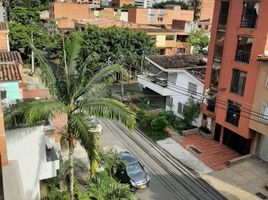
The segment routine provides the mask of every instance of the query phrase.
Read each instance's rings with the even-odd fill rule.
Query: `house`
[[[206,66],[206,61],[202,55],[198,54],[194,54],[192,55],[183,55],[161,56],[157,55],[153,56],[146,56],[145,58],[148,63],[148,72],[138,76],[138,82],[142,87],[148,94],[154,94],[150,101],[158,101],[159,106],[161,103],[163,108],[166,110],[171,110],[177,115],[182,117],[182,115],[185,103],[188,101],[189,97],[193,97],[195,101],[201,102],[203,97],[204,80],[205,76]],[[199,126],[201,120],[197,118],[197,122],[192,124]]]
[[[10,47],[9,46],[9,31],[7,22],[0,22],[0,52],[3,51],[9,51]]]
[[[175,6],[172,8],[161,9],[141,8],[129,8],[128,19],[130,23],[138,24],[139,25],[151,25],[166,26],[166,28],[171,28],[173,20],[193,21],[194,13],[194,11],[190,10],[182,10],[180,6]]]
[[[203,125],[208,127],[212,132],[214,140],[236,151],[242,155],[251,154],[257,155],[268,162],[267,150],[264,151],[268,144],[267,135],[267,109],[266,104],[268,100],[267,95],[266,83],[267,77],[267,65],[266,63],[268,47],[268,25],[267,21],[268,15],[268,0],[253,1],[233,0],[226,1],[216,0],[215,5],[211,33],[211,42],[209,48],[207,69],[205,83],[205,90],[208,91],[208,101],[202,105],[203,121]],[[264,56],[259,56],[265,52]]]

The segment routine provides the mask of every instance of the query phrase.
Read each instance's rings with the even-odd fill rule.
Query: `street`
[[[103,133],[100,140],[101,144],[104,148],[110,148],[114,147],[118,149],[126,150],[134,154],[145,167],[151,178],[150,186],[147,189],[137,192],[137,196],[142,200],[148,200],[152,199],[157,200],[172,200],[176,199],[183,200],[220,200],[225,198],[223,197],[205,182],[196,177],[178,161],[168,154],[146,138],[140,132],[131,133],[119,123],[110,121],[103,121]]]

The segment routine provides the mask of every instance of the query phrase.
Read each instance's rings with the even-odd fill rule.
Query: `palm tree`
[[[88,153],[90,164],[90,174],[93,176],[99,166],[99,161],[98,134],[94,133],[90,131],[94,125],[88,120],[88,116],[94,116],[109,119],[115,119],[126,125],[129,129],[134,130],[136,123],[135,114],[126,106],[117,100],[101,97],[101,93],[112,83],[117,80],[119,74],[126,78],[128,73],[121,65],[111,65],[95,71],[93,71],[87,68],[87,63],[89,63],[89,58],[79,67],[77,61],[79,56],[80,46],[80,40],[76,35],[72,35],[66,42],[63,42],[63,61],[57,69],[48,63],[40,51],[32,45],[40,68],[40,78],[49,89],[52,99],[43,99],[30,102],[26,102],[28,108],[23,110],[26,121],[31,124],[35,123],[45,118],[52,118],[59,114],[63,114],[67,115],[67,122],[65,130],[62,133],[62,140],[68,144],[69,154],[70,200],[74,200],[74,162],[73,153],[75,146],[75,141],[79,141]]]

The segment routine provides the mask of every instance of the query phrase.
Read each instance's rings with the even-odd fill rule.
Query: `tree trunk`
[[[73,145],[72,138],[70,138],[69,141],[69,168],[70,172],[69,170],[70,174],[70,200],[74,200],[74,169],[73,154]]]

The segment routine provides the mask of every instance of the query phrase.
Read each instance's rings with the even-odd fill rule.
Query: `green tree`
[[[95,67],[99,67],[107,65],[107,61],[113,63],[120,64],[128,68],[139,68],[141,64],[142,57],[143,55],[154,54],[156,51],[154,42],[150,38],[146,33],[142,32],[134,32],[130,30],[117,27],[103,28],[99,28],[92,26],[88,26],[86,30],[82,34],[83,39],[82,43],[81,56],[83,62],[90,54],[93,61]]]
[[[209,43],[209,38],[205,31],[202,29],[196,29],[192,31],[191,32],[188,38],[187,37],[187,42],[195,49],[193,49],[195,53],[202,53],[203,49],[207,47],[208,47]]]
[[[153,131],[159,132],[163,132],[167,125],[167,122],[165,117],[161,116],[154,118],[151,122],[151,126]]]
[[[39,13],[35,10],[31,8],[23,7],[16,7],[12,10],[11,15],[11,21],[14,21],[24,25],[28,25],[32,23],[32,22],[37,23],[41,22],[40,21],[40,18]]]
[[[194,97],[190,97],[186,103],[185,103],[183,111],[183,117],[184,117],[182,121],[184,126],[185,126],[184,129],[188,129],[192,127],[192,123],[199,115],[201,110],[201,106],[199,102],[197,102],[192,98]]]
[[[177,1],[179,0],[169,0],[171,1],[167,1],[153,4],[153,8],[162,9],[169,7],[178,5],[181,6],[181,9],[186,10],[188,9],[188,4],[181,0]]]
[[[89,116],[93,116],[110,119],[116,119],[120,121],[133,131],[136,123],[135,115],[129,108],[122,103],[116,100],[101,97],[102,92],[112,83],[117,79],[117,74],[123,74],[127,78],[127,71],[119,65],[110,65],[96,71],[91,70],[87,68],[88,60],[80,66],[78,71],[77,60],[79,56],[80,44],[78,35],[73,35],[64,43],[63,60],[56,70],[46,60],[40,51],[33,46],[39,65],[41,73],[40,78],[48,88],[53,98],[21,103],[23,115],[30,125],[45,118],[52,118],[59,114],[63,114],[67,115],[67,122],[65,130],[62,130],[62,141],[68,145],[69,153],[70,198],[74,200],[74,162],[73,153],[75,146],[75,141],[79,141],[88,153],[90,164],[90,174],[94,175],[99,166],[99,148],[97,143],[98,139],[98,134],[90,131],[94,126],[91,121],[87,120]],[[90,78],[86,75],[90,73]]]

